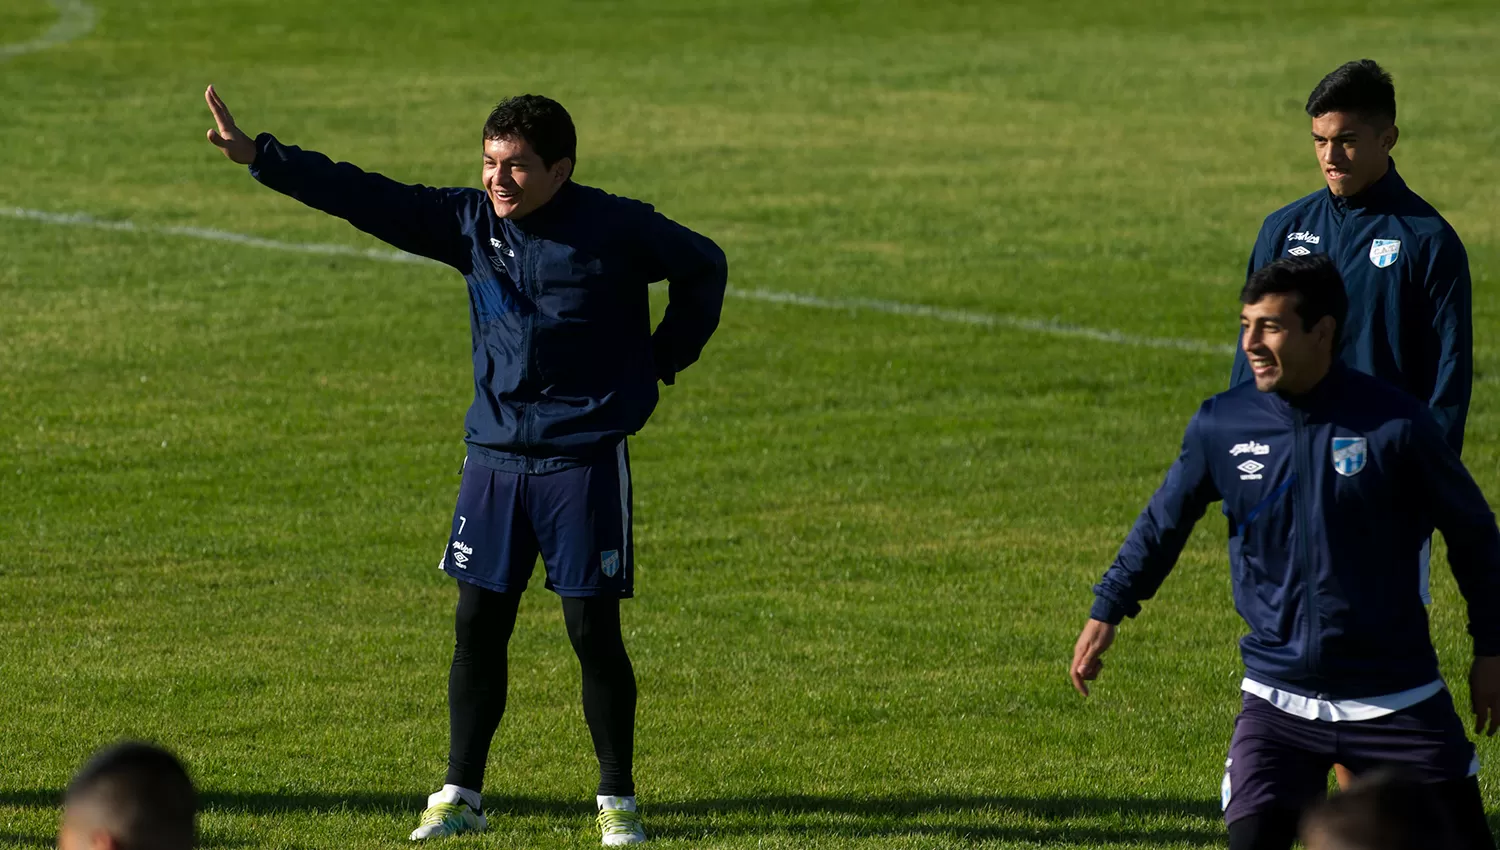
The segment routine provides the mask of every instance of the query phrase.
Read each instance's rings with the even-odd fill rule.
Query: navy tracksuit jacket
[[[464,275],[469,289],[475,395],[464,426],[471,459],[504,472],[543,473],[585,464],[644,425],[658,401],[657,380],[672,384],[676,373],[695,362],[718,322],[727,281],[725,254],[711,241],[655,212],[650,205],[569,182],[546,204],[519,221],[499,219],[482,189],[409,186],[260,134],[251,173],[257,180],[314,208],[344,218],[355,227],[401,249],[452,266]],[[669,280],[669,305],[654,334],[650,326],[648,283]]]
[[[1473,377],[1470,274],[1465,250],[1458,236],[1436,210],[1406,186],[1392,162],[1385,176],[1351,199],[1337,198],[1325,187],[1271,214],[1263,223],[1249,262],[1249,274],[1286,255],[1327,254],[1337,265],[1348,292],[1350,308],[1344,322],[1341,358],[1347,365],[1381,378],[1428,404],[1451,447],[1460,452]],[[1230,386],[1252,378],[1243,351],[1236,352]]]
[[[1292,401],[1245,382],[1204,402],[1188,425],[1179,456],[1095,590],[1092,618],[1112,623],[1137,614],[1172,569],[1194,525],[1211,502],[1220,501],[1230,525],[1229,550],[1234,604],[1250,630],[1240,643],[1247,677],[1274,687],[1316,698],[1349,699],[1389,694],[1426,684],[1440,676],[1425,609],[1417,591],[1420,552],[1436,526],[1449,545],[1449,560],[1468,607],[1469,627],[1476,655],[1500,655],[1500,532],[1487,502],[1423,403],[1381,380],[1337,364],[1309,396]]]

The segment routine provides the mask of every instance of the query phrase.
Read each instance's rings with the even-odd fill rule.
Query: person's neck
[[[1338,200],[1345,206],[1353,208],[1363,207],[1370,203],[1376,193],[1377,188],[1390,174],[1393,167],[1393,161],[1388,155],[1379,174],[1357,192],[1346,196],[1338,196]]]
[[[1278,394],[1292,404],[1309,399],[1316,395],[1326,382],[1333,369],[1331,356],[1317,372],[1315,376],[1297,388],[1286,388],[1278,389]]]
[[[570,189],[571,181],[569,180],[560,185],[550,198],[524,215],[519,217],[511,216],[511,221],[524,229],[528,225],[534,225],[542,223],[547,219],[551,212],[560,206],[559,202]]]

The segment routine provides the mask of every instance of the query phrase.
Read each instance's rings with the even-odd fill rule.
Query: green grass
[[[718,240],[731,257],[732,285],[839,298],[869,297],[1227,345],[1243,261],[1263,215],[1318,186],[1300,103],[1319,76],[1346,59],[1372,55],[1396,72],[1401,99],[1400,170],[1464,235],[1474,272],[1477,380],[1466,458],[1487,491],[1500,494],[1499,348],[1500,136],[1488,105],[1500,95],[1499,23],[1486,2],[1331,2],[1301,12],[1238,4],[867,2],[353,3],[96,0],[99,26],[82,40],[0,62],[0,205],[367,248],[373,241],[256,185],[204,142],[203,85],[216,83],[242,124],[409,181],[472,185],[478,179],[478,129],[494,100],[533,90],[562,99],[580,124],[580,180],[642,199]],[[1204,847],[1222,842],[1216,797],[1240,676],[1219,521],[1206,521],[1158,600],[1126,627],[1093,699],[1074,695],[1064,671],[1095,580],[1172,457],[1186,417],[1227,378],[1228,358],[860,311],[831,311],[730,299],[720,331],[633,444],[640,585],[625,622],[642,689],[637,774],[650,829],[662,847]],[[217,847],[399,847],[443,772],[453,587],[434,568],[453,503],[469,383],[464,287],[448,270],[0,218],[0,847],[50,846],[62,787],[89,752],[124,735],[159,739],[187,759],[204,794],[204,843]],[[557,603],[538,587],[525,601],[512,648],[511,706],[490,761],[491,832],[452,847],[592,847],[593,764]],[[1460,704],[1465,701],[1463,611],[1450,577],[1438,571],[1433,632]],[[8,0],[0,10],[0,44],[35,39],[54,17],[44,0]],[[1480,778],[1492,808],[1500,803],[1492,766]]]

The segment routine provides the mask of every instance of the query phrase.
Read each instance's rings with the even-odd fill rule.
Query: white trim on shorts
[[[631,500],[630,473],[625,439],[621,439],[617,446],[617,459],[621,509],[622,547],[621,558],[623,563],[624,577],[628,584],[633,557],[631,518]]]

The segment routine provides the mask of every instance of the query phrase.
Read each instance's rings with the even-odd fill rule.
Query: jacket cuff
[[[270,149],[279,143],[270,132],[262,132],[255,139],[256,156],[254,160],[248,167],[252,176],[259,180],[259,175],[266,170],[268,166],[274,167],[273,163],[277,163],[277,157],[269,153]]]
[[[1140,611],[1140,605],[1124,603],[1102,595],[1097,595],[1090,611],[1090,619],[1098,620],[1113,625],[1117,625],[1126,617],[1132,617]]]

